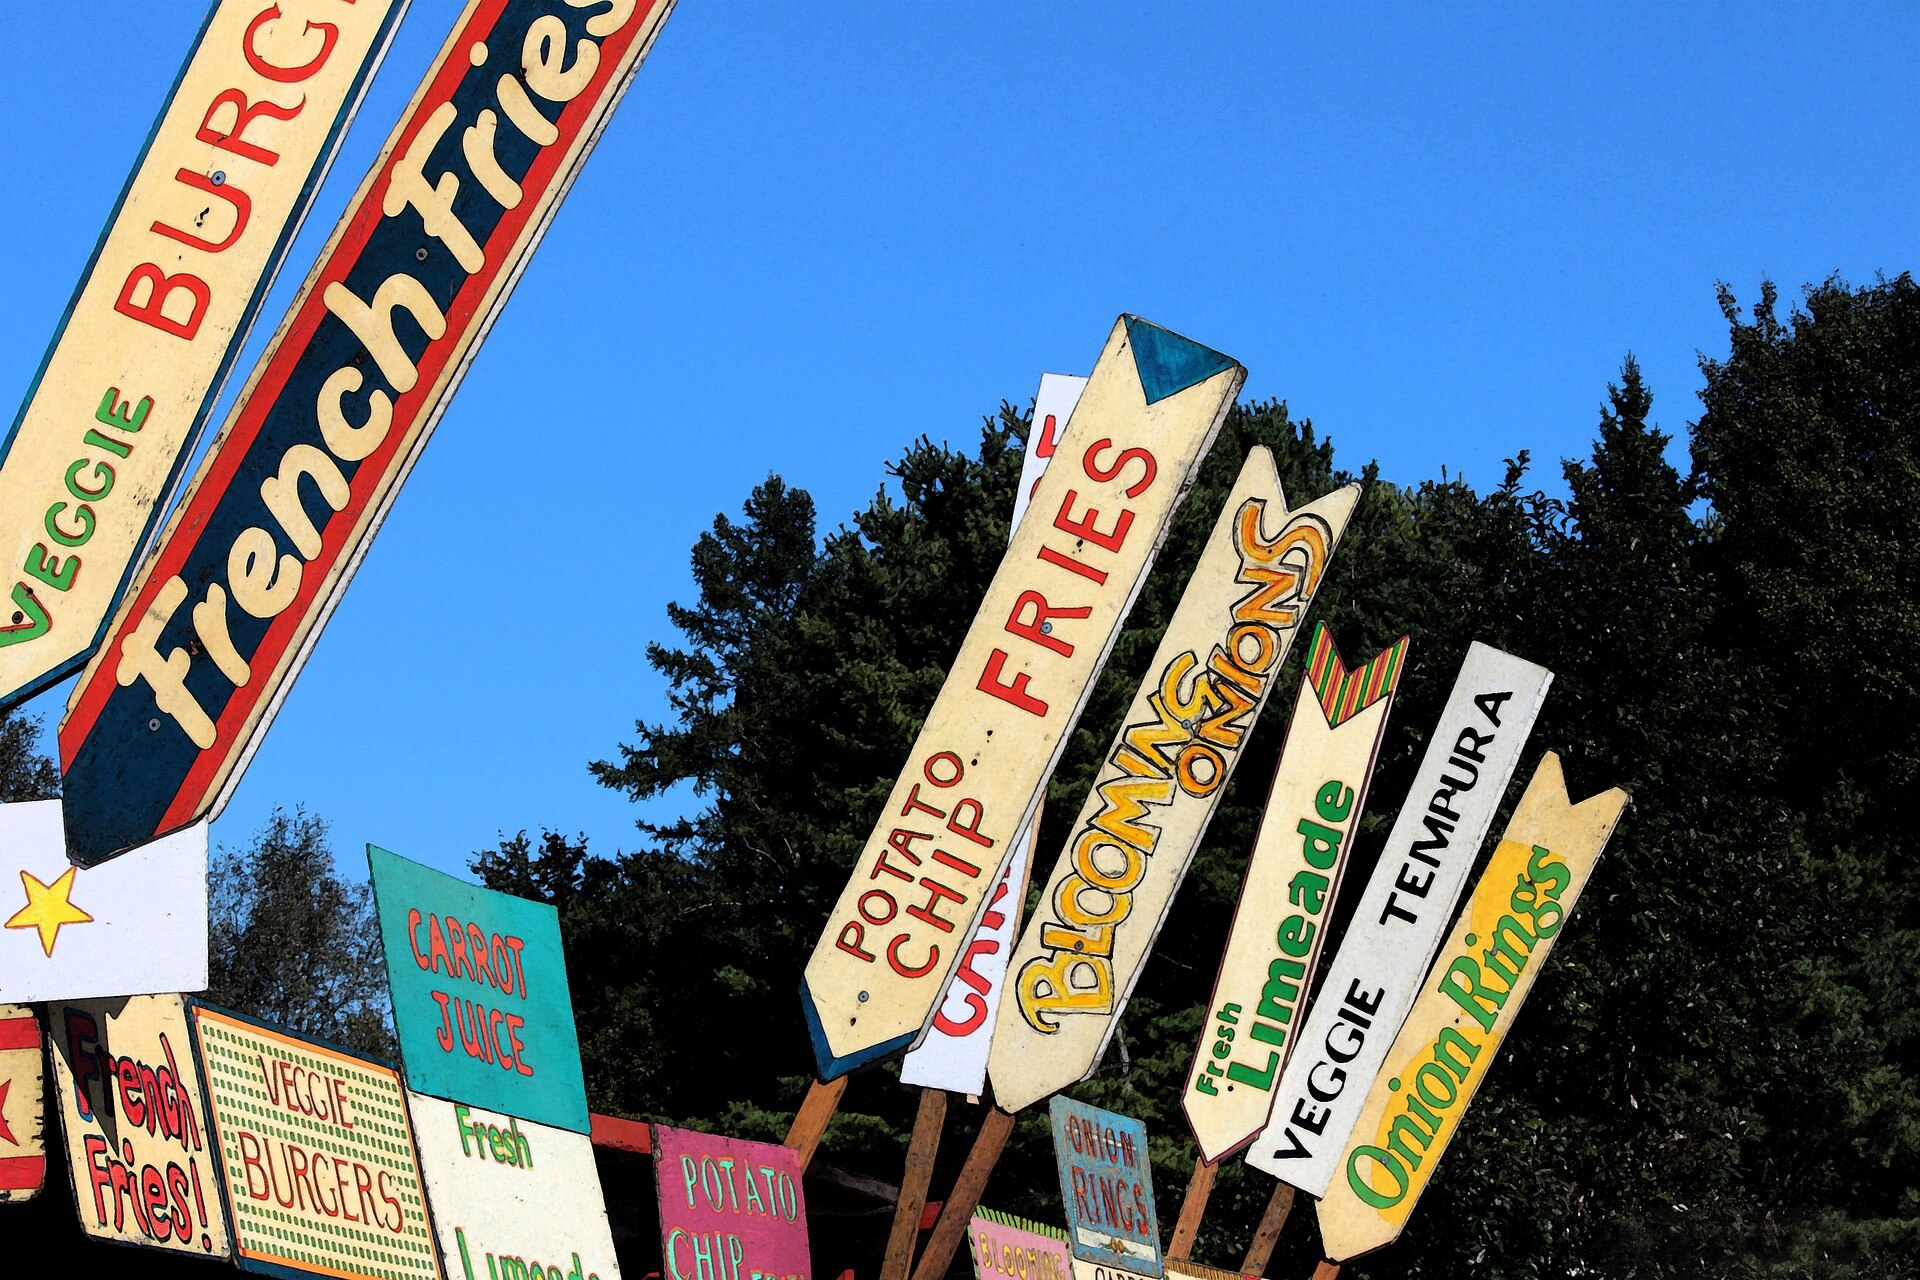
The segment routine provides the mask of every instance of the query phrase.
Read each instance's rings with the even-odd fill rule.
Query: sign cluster
[[[670,11],[672,0],[468,0],[188,483],[185,465],[408,0],[345,0],[304,10],[216,0],[0,451],[0,712],[85,665],[58,729],[62,799],[0,806],[0,1140],[0,1202],[32,1198],[45,1186],[52,1111],[82,1230],[92,1237],[275,1273],[371,1280],[619,1280],[597,1168],[558,913],[368,847],[399,1056],[386,1062],[186,997],[209,983],[207,827],[231,794],[501,308]],[[1049,1097],[1066,1229],[950,1203],[979,1280],[1114,1280],[1222,1274],[1163,1252],[1144,1125],[1063,1095],[1099,1064],[1362,498],[1351,484],[1290,508],[1270,452],[1253,447],[1202,541],[1173,613],[1026,921],[1041,797],[1247,373],[1237,360],[1133,315],[1119,316],[1088,376],[1043,379],[1005,556],[806,964],[801,1003],[823,1082],[906,1050],[905,1081],[994,1099],[1003,1141],[1014,1111]],[[1410,639],[1349,668],[1326,625],[1316,629],[1182,1097],[1210,1188],[1212,1164],[1233,1153],[1315,1198],[1329,1258],[1357,1257],[1397,1238],[1554,944],[1628,800],[1616,790],[1573,804],[1548,752],[1464,908],[1459,908],[1553,676],[1482,643],[1471,647],[1376,865],[1355,892],[1345,884]],[[802,1156],[792,1148],[657,1125],[650,1130],[666,1280],[811,1280]],[[1352,924],[1319,975],[1336,904],[1351,898]]]

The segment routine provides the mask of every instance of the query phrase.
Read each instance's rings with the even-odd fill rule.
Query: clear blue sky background
[[[518,287],[214,835],[237,844],[278,804],[304,803],[333,822],[335,849],[352,868],[366,840],[455,871],[501,833],[544,824],[588,834],[601,853],[635,844],[634,807],[585,773],[665,705],[643,645],[668,635],[664,603],[691,595],[686,553],[698,533],[772,470],[811,490],[830,525],[872,496],[886,460],[920,432],[964,444],[1003,397],[1025,403],[1042,370],[1085,372],[1117,312],[1130,309],[1235,355],[1249,367],[1248,395],[1282,397],[1336,440],[1340,462],[1409,484],[1448,468],[1485,487],[1523,447],[1557,480],[1557,459],[1586,452],[1604,387],[1630,348],[1649,373],[1660,421],[1679,435],[1697,410],[1697,355],[1724,351],[1715,281],[1752,300],[1765,276],[1788,292],[1837,270],[1858,281],[1915,265],[1918,9],[1885,6],[1308,6],[733,4],[684,0]],[[0,88],[7,138],[0,397],[20,396],[204,9],[196,0],[86,3],[10,11],[16,57]],[[458,11],[452,0],[416,0],[240,367],[248,368]],[[37,700],[49,749],[65,688]]]

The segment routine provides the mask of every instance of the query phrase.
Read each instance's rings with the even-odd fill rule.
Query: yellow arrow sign
[[[1618,787],[1573,805],[1567,793],[1559,757],[1549,751],[1539,765],[1475,891],[1453,927],[1375,1081],[1329,1191],[1317,1209],[1326,1256],[1340,1262],[1380,1248],[1398,1238],[1550,952],[1629,800]]]
[[[806,967],[802,996],[821,1075],[827,1080],[909,1046],[925,1025],[993,882],[1006,842],[1025,824],[1166,533],[1170,520],[1244,380],[1244,369],[1230,358],[1135,317],[1123,316],[1115,325],[946,680]]]

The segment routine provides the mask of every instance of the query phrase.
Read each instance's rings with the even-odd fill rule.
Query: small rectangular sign
[[[46,1169],[44,1123],[46,1107],[40,1029],[33,1010],[21,1005],[0,1003],[0,1204],[30,1200],[44,1187]]]
[[[1118,1268],[1155,1279],[1164,1274],[1146,1129],[1140,1120],[1056,1095],[1050,1100],[1050,1119],[1062,1195],[1066,1211],[1070,1249],[1075,1258],[1091,1264]]]
[[[1183,1106],[1203,1159],[1214,1163],[1243,1146],[1264,1124],[1278,1076],[1293,1046],[1291,1031],[1317,971],[1326,932],[1365,805],[1373,768],[1410,641],[1405,637],[1357,668],[1347,669],[1324,623],[1315,628],[1288,735],[1282,748],[1183,1096]]]
[[[789,1147],[655,1125],[652,1132],[665,1280],[809,1280],[812,1272],[802,1173],[796,1153]]]
[[[1324,1196],[1365,1100],[1367,1085],[1379,1068],[1443,936],[1545,698],[1552,672],[1476,641],[1467,654],[1409,791],[1276,1087],[1266,1124],[1248,1149],[1247,1162],[1316,1197]]]
[[[969,1225],[975,1280],[1072,1280],[1072,1268],[1064,1229],[984,1208],[977,1209]]]
[[[68,705],[59,734],[70,857],[94,864],[220,810],[249,760],[486,334],[664,20],[673,0],[471,0],[355,195],[166,526],[155,552],[143,561]]]
[[[232,1245],[202,1087],[182,996],[167,994],[49,1005],[48,1037],[67,1155],[81,1227],[89,1235],[118,1242],[218,1258],[231,1257]]]
[[[619,1280],[620,1271],[589,1136],[409,1092],[407,1102],[445,1271],[457,1280]]]
[[[397,24],[407,0],[319,0],[286,15],[264,0],[216,0],[127,181],[0,451],[0,703],[1,710],[70,675],[92,652],[136,556],[160,516]],[[109,92],[124,92],[118,73]]]
[[[1257,446],[1250,450],[1202,547],[1198,559],[1009,963],[1010,1010],[995,1029],[989,1069],[997,1105],[1013,1112],[1088,1076],[1102,1055],[1305,618],[1359,497],[1359,485],[1345,486],[1289,511],[1271,453]]]
[[[1529,994],[1629,800],[1617,787],[1574,805],[1567,793],[1560,758],[1549,751],[1537,769],[1483,875],[1456,922],[1372,1085],[1335,1180],[1316,1207],[1326,1256],[1341,1262],[1385,1246],[1400,1235]]]
[[[395,1026],[408,1086],[415,1091],[582,1133],[590,1127],[578,1041],[556,908],[482,888],[369,844],[371,880],[386,958]]]
[[[215,1143],[222,1159],[237,1263],[244,1270],[280,1276],[319,1274],[346,1280],[444,1280],[427,1212],[401,1080],[391,1065],[196,1003],[189,1005],[198,1059],[206,1087]]]
[[[76,868],[67,858],[60,800],[0,804],[0,999],[29,1002],[201,990],[208,984],[207,823],[197,823],[107,866]]]

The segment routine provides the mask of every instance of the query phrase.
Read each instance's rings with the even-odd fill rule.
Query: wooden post
[[[849,1077],[844,1075],[829,1083],[814,1080],[794,1119],[784,1144],[797,1151],[799,1167],[805,1172],[846,1088]]]
[[[993,1106],[984,1117],[978,1134],[949,1197],[944,1204],[911,1280],[941,1280],[966,1234],[987,1182],[1013,1128],[1014,1115]]]
[[[880,1272],[880,1280],[908,1280],[927,1194],[940,1141],[948,1099],[946,1091],[933,1088],[922,1088],[890,1234]]]
[[[1341,1267],[1340,1263],[1322,1260],[1316,1266],[1310,1280],[1337,1280]]]
[[[1206,1210],[1218,1171],[1218,1162],[1209,1162],[1196,1155],[1192,1174],[1171,1239],[1168,1256],[1175,1259],[1190,1260],[1194,1244]]]
[[[1295,1188],[1284,1182],[1278,1182],[1254,1235],[1240,1269],[1243,1276],[1261,1277],[1291,1210],[1295,1196]]]

